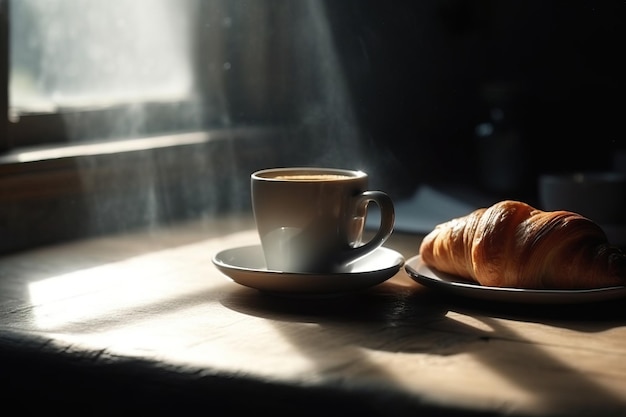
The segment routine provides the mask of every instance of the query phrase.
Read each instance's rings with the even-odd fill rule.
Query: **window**
[[[122,101],[181,99],[189,95],[191,84],[189,36],[186,31],[191,25],[194,14],[190,7],[180,7],[185,2],[164,0],[112,0],[105,2],[89,0],[53,0],[44,2],[33,0],[20,0],[11,4],[10,20],[17,23],[10,27],[10,107],[16,112],[49,112],[64,108],[102,106]],[[149,19],[144,18],[147,10],[151,10]]]
[[[11,1],[9,12],[9,107],[14,145],[37,143],[117,138],[176,129],[199,129],[199,104],[191,105],[194,100],[193,75],[191,54],[197,4],[191,1],[151,0],[126,1],[62,0],[41,1],[33,0]],[[47,129],[39,135],[32,132],[38,127]],[[178,111],[186,105],[185,113]]]

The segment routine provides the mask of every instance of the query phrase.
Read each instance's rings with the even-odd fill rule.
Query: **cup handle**
[[[351,259],[359,258],[371,252],[384,244],[384,243],[390,236],[393,230],[395,221],[395,212],[393,203],[390,197],[385,193],[381,191],[365,191],[356,196],[357,200],[356,202],[357,216],[361,216],[365,218],[367,207],[370,202],[376,203],[380,210],[380,224],[375,236],[366,243],[362,245],[349,250],[347,256]]]

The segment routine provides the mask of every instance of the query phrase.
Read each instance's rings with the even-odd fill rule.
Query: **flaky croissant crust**
[[[421,242],[419,252],[424,263],[433,268],[488,286],[546,289],[584,289],[626,285],[626,255],[620,249],[609,244],[607,237],[601,227],[589,219],[570,211],[542,211],[520,201],[506,200],[438,225]]]

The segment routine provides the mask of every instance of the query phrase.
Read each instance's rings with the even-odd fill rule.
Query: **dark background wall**
[[[336,44],[346,73],[358,121],[378,154],[389,159],[382,162],[397,175],[407,175],[420,182],[460,182],[501,195],[533,198],[537,175],[544,172],[611,169],[613,151],[624,148],[626,135],[624,121],[625,66],[622,61],[626,36],[626,3],[615,1],[497,1],[485,0],[403,1],[349,0],[340,2],[328,1],[327,6]],[[503,109],[505,118],[492,134],[477,135],[476,127],[490,120],[490,109]]]

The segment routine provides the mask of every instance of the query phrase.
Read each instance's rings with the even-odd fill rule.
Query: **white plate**
[[[260,245],[228,249],[220,252],[213,257],[213,263],[218,269],[236,283],[262,291],[286,295],[306,296],[335,295],[354,291],[370,287],[379,284],[395,275],[405,262],[402,255],[390,249],[382,247],[367,255],[330,273],[293,273],[269,270],[266,267],[264,256]]]
[[[495,287],[483,286],[469,282],[458,277],[431,269],[421,261],[421,256],[417,255],[407,260],[404,266],[406,272],[412,279],[425,286],[451,294],[467,297],[492,301],[515,303],[548,304],[566,304],[594,302],[626,297],[626,286],[609,287],[593,289],[571,290],[550,290]]]

